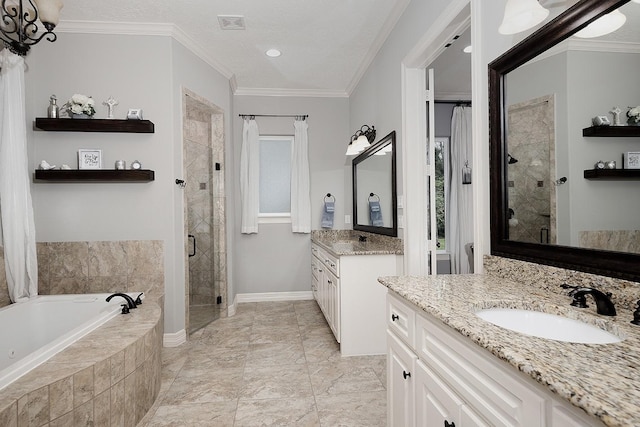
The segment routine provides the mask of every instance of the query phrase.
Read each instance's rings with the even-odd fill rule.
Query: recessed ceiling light
[[[464,53],[471,53],[472,51],[472,45],[467,45],[469,46],[466,46],[463,50]]]
[[[281,55],[281,51],[280,51],[277,49],[270,49],[265,52],[267,56],[275,58],[275,57],[279,57]]]

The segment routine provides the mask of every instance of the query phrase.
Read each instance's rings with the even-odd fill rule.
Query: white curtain
[[[245,118],[243,128],[243,139],[241,151],[240,177],[241,189],[241,232],[244,234],[258,233],[259,195],[259,132],[257,122],[252,118]]]
[[[308,126],[306,120],[296,120],[294,123],[294,141],[292,153],[291,174],[291,213],[292,231],[295,233],[311,233],[311,222],[310,179],[308,153],[308,136],[307,132]]]
[[[451,127],[451,157],[449,197],[449,217],[450,223],[448,241],[451,260],[451,271],[455,274],[464,274],[472,272],[468,254],[465,249],[466,245],[473,243],[473,223],[472,184],[462,184],[463,169],[468,166],[470,169],[472,162],[471,116],[471,107],[455,106],[453,112]],[[478,178],[472,175],[472,181]]]
[[[37,294],[37,261],[33,212],[30,187],[26,141],[26,125],[25,106],[24,59],[5,48],[0,54],[0,216],[5,263],[9,294],[12,302],[22,302]]]

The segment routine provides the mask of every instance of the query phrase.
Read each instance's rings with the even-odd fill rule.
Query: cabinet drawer
[[[406,343],[411,347],[415,347],[415,342],[414,338],[415,334],[415,313],[414,309],[390,293],[387,293],[387,327],[392,331]]]
[[[446,329],[447,327],[418,314],[416,321],[416,337],[418,356],[424,363],[438,373],[441,378],[458,392],[459,396],[471,407],[481,410],[491,426],[520,426],[535,427],[544,425],[545,399],[531,390],[529,386],[504,373],[504,367],[498,366],[500,360],[491,360],[469,344],[454,336]]]
[[[322,252],[323,257],[322,259],[325,267],[335,275],[336,277],[340,277],[339,270],[339,259],[325,252]]]

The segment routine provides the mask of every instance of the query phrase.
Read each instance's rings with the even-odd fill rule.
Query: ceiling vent
[[[218,15],[217,17],[220,26],[222,30],[245,30],[245,21],[244,16],[240,15]]]

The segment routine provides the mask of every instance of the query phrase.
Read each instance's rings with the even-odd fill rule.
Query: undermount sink
[[[547,339],[575,343],[598,344],[604,344],[622,342],[621,338],[596,326],[580,321],[557,315],[531,310],[500,308],[490,308],[476,311],[476,315],[482,319],[498,326],[521,333]]]

